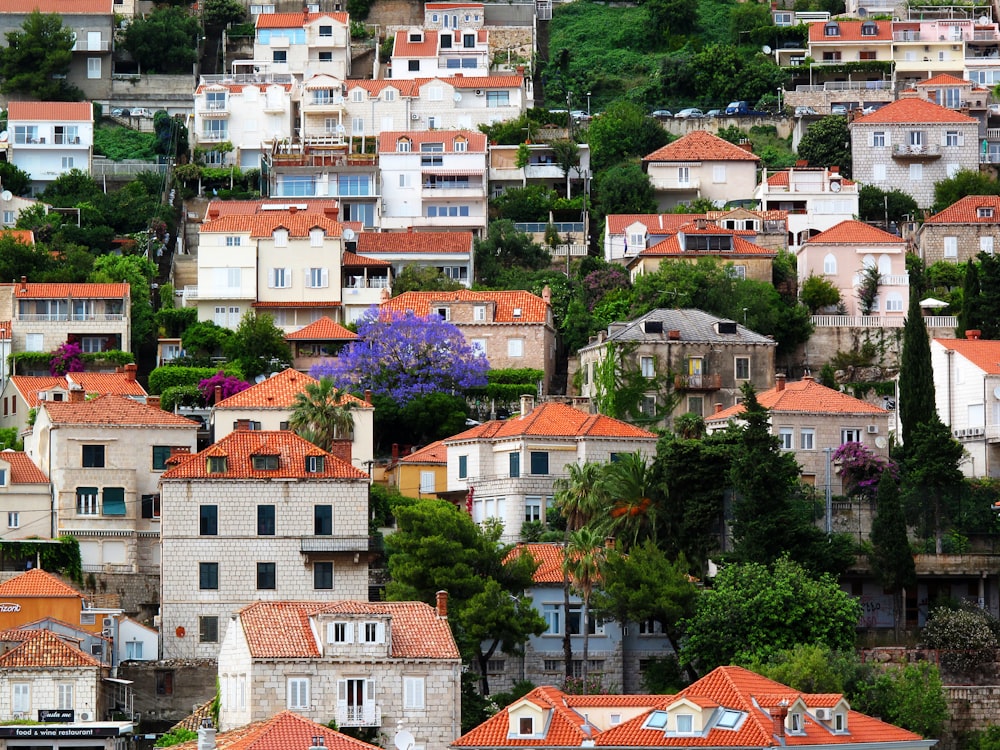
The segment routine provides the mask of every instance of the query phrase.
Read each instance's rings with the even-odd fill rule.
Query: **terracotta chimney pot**
[[[448,592],[444,590],[436,591],[436,604],[437,616],[440,618],[446,618],[448,613]]]
[[[778,373],[775,377],[775,391],[780,392],[785,389],[786,381],[786,375],[783,373]]]

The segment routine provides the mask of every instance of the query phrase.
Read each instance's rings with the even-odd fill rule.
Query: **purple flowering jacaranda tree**
[[[489,365],[486,357],[467,344],[460,330],[434,313],[424,318],[409,312],[380,311],[373,307],[358,322],[358,339],[342,350],[336,359],[327,360],[313,367],[310,374],[314,377],[330,376],[338,388],[358,392],[368,389],[374,393],[387,396],[402,405],[417,397],[437,392],[454,393],[486,384]]]

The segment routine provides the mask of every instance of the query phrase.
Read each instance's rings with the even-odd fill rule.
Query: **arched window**
[[[837,262],[836,258],[832,253],[828,253],[824,258],[823,265],[823,271],[824,275],[837,275]]]

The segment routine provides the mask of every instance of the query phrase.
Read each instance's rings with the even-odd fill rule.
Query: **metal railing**
[[[18,314],[16,319],[23,322],[122,322],[125,318],[124,313],[53,313],[51,314]]]
[[[815,315],[810,319],[815,327],[844,327],[867,328],[899,328],[903,326],[905,321],[903,316],[858,316],[836,315]],[[953,316],[924,316],[924,323],[929,328],[957,328],[957,318]]]
[[[545,222],[523,222],[519,223],[515,223],[515,230],[526,233],[544,233],[547,229],[549,224]],[[583,222],[554,222],[552,225],[558,233],[568,233],[572,232],[581,233],[585,230]]]
[[[381,711],[380,706],[373,704],[365,704],[359,706],[339,705],[336,712],[337,722],[339,726],[381,726]]]

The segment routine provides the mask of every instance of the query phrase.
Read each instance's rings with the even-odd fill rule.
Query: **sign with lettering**
[[[68,726],[47,726],[41,725],[25,726],[17,725],[0,726],[0,738],[33,739],[80,739],[114,737],[132,733],[132,724],[123,724],[121,725],[102,725],[86,726],[82,725]]]
[[[8,603],[0,602],[0,613],[20,612],[21,608],[19,604],[15,603]]]
[[[75,719],[75,711],[71,709],[38,709],[38,721],[42,722],[57,723],[74,723]]]
[[[893,628],[893,597],[889,595],[864,595],[859,598],[863,613],[857,627],[868,628]]]

